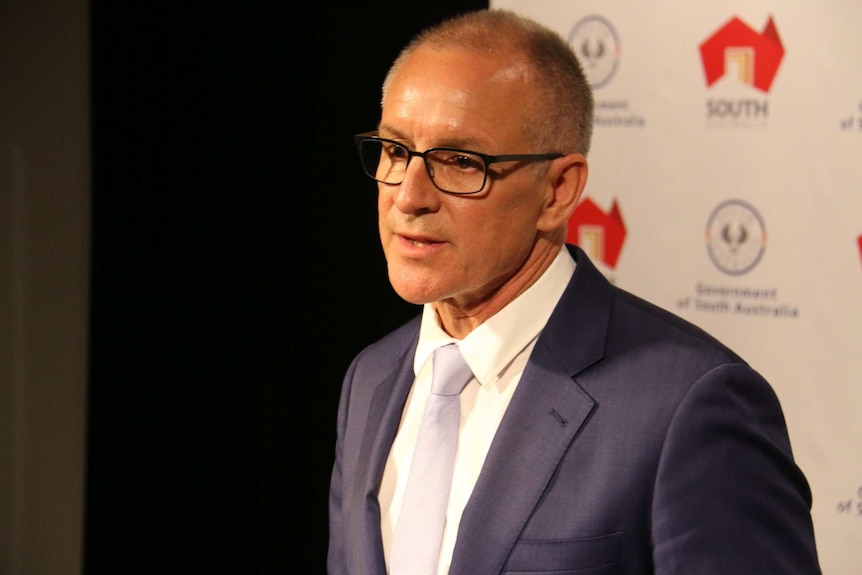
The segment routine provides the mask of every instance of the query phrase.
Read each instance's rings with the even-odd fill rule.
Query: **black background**
[[[327,538],[327,489],[333,454],[337,400],[344,371],[357,351],[419,311],[399,299],[389,287],[376,230],[376,187],[361,173],[350,136],[374,128],[379,116],[380,82],[397,51],[418,29],[456,12],[488,6],[473,0],[409,3],[248,1],[234,4],[183,1],[115,2],[91,0],[93,233],[84,572],[88,574],[324,573]]]

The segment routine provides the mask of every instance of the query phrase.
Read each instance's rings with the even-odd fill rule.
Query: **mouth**
[[[395,234],[400,239],[401,245],[407,248],[418,250],[427,250],[441,245],[446,242],[426,236],[422,236],[402,234]]]
[[[426,236],[400,233],[396,233],[405,242],[417,247],[421,247],[436,244],[443,243],[442,241],[434,239],[433,237]]]
[[[428,246],[433,244],[442,243],[437,241],[429,240],[424,240],[414,239],[407,237],[403,238],[411,245],[418,247],[423,247]]]

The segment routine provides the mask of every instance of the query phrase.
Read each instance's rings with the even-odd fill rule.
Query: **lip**
[[[399,250],[402,255],[413,258],[425,258],[437,253],[448,243],[427,235],[395,233],[394,236]]]

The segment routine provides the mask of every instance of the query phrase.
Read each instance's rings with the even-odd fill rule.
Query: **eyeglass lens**
[[[425,164],[432,180],[439,189],[452,193],[473,193],[481,190],[485,182],[485,162],[480,156],[459,150],[434,150],[424,155]],[[403,180],[411,155],[407,148],[396,143],[372,139],[367,139],[360,142],[359,150],[364,169],[369,176],[380,182],[388,184],[400,184]]]

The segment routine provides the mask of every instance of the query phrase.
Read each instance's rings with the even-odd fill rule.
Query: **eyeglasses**
[[[411,150],[404,145],[393,140],[378,137],[375,131],[354,135],[363,169],[369,177],[381,183],[396,185],[402,183],[410,160],[415,156],[422,158],[432,183],[442,192],[464,195],[478,193],[484,189],[488,174],[488,166],[494,163],[513,161],[528,162],[557,159],[564,156],[558,153],[499,155],[488,155],[462,149],[441,147],[431,148],[423,152]]]

